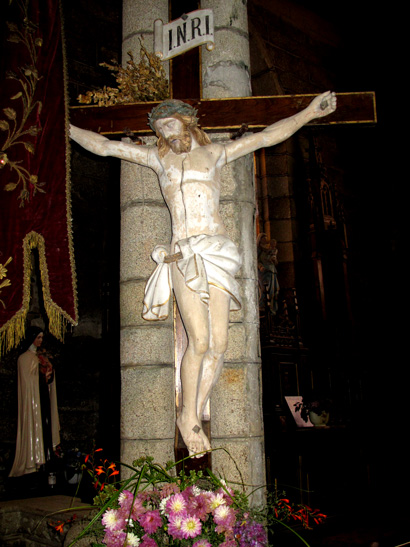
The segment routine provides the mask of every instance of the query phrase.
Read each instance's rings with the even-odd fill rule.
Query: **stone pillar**
[[[156,174],[149,169],[122,161],[121,174],[121,246],[120,279],[121,357],[122,386],[121,391],[121,459],[128,464],[144,454],[153,456],[156,461],[163,463],[174,458],[175,415],[174,376],[174,353],[172,312],[167,322],[146,322],[141,316],[145,283],[155,266],[150,254],[157,244],[169,243],[171,231],[169,212],[162,198]],[[168,23],[168,0],[123,0],[123,63],[128,60],[127,53],[130,49],[138,60],[140,49],[139,38],[144,37],[144,45],[148,51],[153,51],[153,23],[157,17]]]
[[[260,354],[256,243],[254,170],[253,155],[248,155],[225,167],[222,175],[221,200],[221,212],[230,237],[239,247],[243,260],[243,265],[237,276],[241,286],[243,306],[240,312],[231,313],[228,350],[225,355],[224,369],[211,399],[211,431],[213,448],[222,447],[226,449],[239,467],[245,483],[259,486],[265,484],[264,440],[261,397],[262,389]],[[222,2],[215,0],[201,0],[201,8],[213,8],[215,32],[215,48],[210,52],[202,48],[202,90],[203,98],[243,97],[251,95],[249,41],[246,3],[238,0],[229,0]],[[213,469],[235,480],[241,480],[232,460],[223,450],[212,453]],[[214,140],[229,140],[229,134],[214,134],[210,137]],[[258,490],[254,498],[255,503],[262,502],[263,490]]]

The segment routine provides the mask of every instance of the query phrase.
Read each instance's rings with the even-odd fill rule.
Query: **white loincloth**
[[[214,286],[230,295],[230,311],[241,310],[241,302],[238,283],[234,277],[241,266],[241,258],[237,248],[233,242],[225,236],[219,235],[212,236],[200,235],[179,241],[175,246],[175,252],[182,252],[182,257],[177,262],[177,267],[184,279],[187,287],[199,294],[201,301],[207,306],[209,299],[209,285]],[[172,286],[170,264],[163,261],[168,254],[166,246],[156,246],[152,254],[152,258],[158,265],[148,280],[145,289],[142,317],[146,320],[164,320],[168,317]]]

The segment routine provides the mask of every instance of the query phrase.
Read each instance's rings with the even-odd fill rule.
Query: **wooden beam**
[[[206,131],[222,131],[240,128],[242,124],[246,124],[250,130],[261,129],[277,121],[295,114],[307,106],[315,94],[299,95],[216,99],[188,99],[184,101],[197,108],[200,126]],[[158,102],[145,102],[123,105],[116,105],[108,107],[88,106],[76,106],[70,108],[70,120],[73,125],[108,135],[121,135],[126,128],[137,134],[150,134],[151,131],[147,123],[147,115]],[[337,93],[338,107],[334,113],[325,118],[313,120],[310,125],[361,124],[373,124],[377,122],[375,98],[375,92]]]

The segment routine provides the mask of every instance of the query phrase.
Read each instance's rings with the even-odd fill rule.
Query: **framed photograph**
[[[300,412],[296,412],[295,409],[295,404],[299,402],[302,402],[303,398],[302,396],[285,396],[285,399],[297,426],[298,427],[313,427],[313,425],[310,421],[306,422],[301,418]]]

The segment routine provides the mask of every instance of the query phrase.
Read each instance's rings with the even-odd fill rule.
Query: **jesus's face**
[[[191,149],[192,141],[192,137],[190,132],[186,125],[180,120],[177,118],[171,117],[169,118],[164,118],[160,119],[155,122],[155,128],[162,138],[163,137],[171,149],[175,154],[188,153]]]

